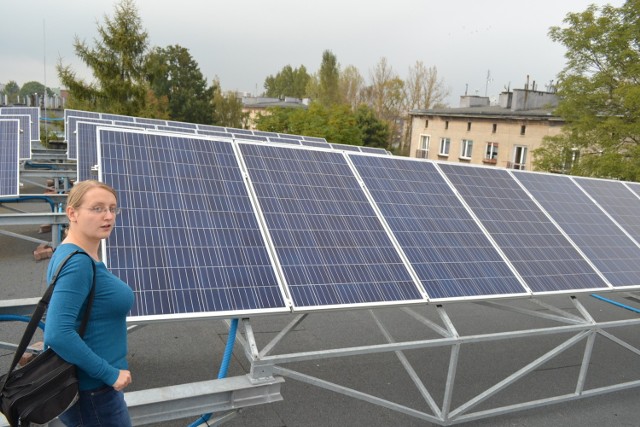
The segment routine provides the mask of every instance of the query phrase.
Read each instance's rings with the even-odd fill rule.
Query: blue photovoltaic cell
[[[235,139],[246,140],[258,141],[265,142],[267,141],[267,137],[263,136],[258,136],[246,134],[239,134],[236,133],[232,134]]]
[[[30,118],[30,124],[29,122],[30,130],[30,135],[31,141],[40,141],[40,109],[37,107],[0,107],[0,115],[28,115]]]
[[[210,314],[221,313],[229,314],[286,311],[286,306],[231,143],[207,140],[191,136],[152,134],[133,131],[102,129],[99,133],[101,180],[116,188],[123,211],[118,217],[118,223],[106,244],[106,252],[110,270],[132,287],[136,296],[131,316],[183,317],[192,313]]]
[[[330,145],[333,149],[349,151],[361,152],[360,148],[359,146],[344,144],[331,143]]]
[[[280,263],[294,306],[300,308],[339,306],[361,304],[423,301],[423,298],[342,154],[335,152],[303,149],[261,144],[240,144],[240,149]]]
[[[525,294],[526,290],[472,217],[436,169],[432,163],[397,158],[354,155],[349,155],[355,166],[431,299],[444,299],[500,295]]]
[[[595,289],[608,287],[604,281],[553,223],[509,174],[506,170],[441,164],[440,167],[515,268],[533,293],[573,290]]]
[[[131,122],[131,123],[135,122],[135,118],[131,116],[120,115],[118,114],[113,114],[101,113],[101,119],[108,120],[126,122]]]
[[[363,152],[375,154],[381,154],[388,155],[389,153],[383,148],[369,147],[365,146],[361,146],[360,149]]]
[[[300,141],[304,138],[303,137],[299,135],[287,134],[279,133],[281,134],[278,134],[280,138],[295,139]]]
[[[81,117],[82,116],[70,116],[66,119],[67,157],[68,159],[77,160],[79,157],[78,142],[77,123],[81,121],[84,123],[89,123],[111,125],[113,122],[109,120]],[[96,160],[97,158],[95,148],[93,150],[93,154],[90,158],[93,159],[93,164],[96,164]],[[83,147],[87,147],[90,142],[95,146],[95,135],[88,144],[83,144]],[[89,158],[87,155],[85,159]]]
[[[231,133],[216,131],[203,130],[199,130],[198,132],[199,134],[207,136],[220,137],[232,139],[234,137]]]
[[[300,140],[292,139],[288,138],[270,137],[269,136],[269,140],[270,142],[279,143],[284,143],[296,145],[300,145]]]
[[[186,128],[193,129],[197,129],[198,125],[196,124],[184,122],[172,121],[167,121],[166,124],[168,126]]]
[[[514,175],[528,190],[574,242],[578,247],[613,286],[619,287],[640,285],[640,248],[619,229],[583,192],[568,176],[521,172],[514,171]]]
[[[19,142],[20,122],[16,119],[0,119],[0,196],[18,196],[19,192]]]
[[[260,131],[256,130],[252,132],[254,133],[253,134],[257,136],[274,137],[279,137],[279,134],[272,132]]]
[[[169,132],[180,133],[189,134],[193,134],[197,133],[197,130],[195,129],[181,127],[171,126],[163,126],[162,125],[155,127],[159,130]]]
[[[581,187],[619,224],[638,242],[640,242],[640,198],[632,191],[620,181],[616,181],[600,179],[574,178],[577,183]]]
[[[326,142],[322,142],[305,140],[301,140],[301,145],[305,146],[323,148],[327,148],[325,149],[332,148],[330,144]]]
[[[321,137],[306,136],[302,136],[303,140],[310,141],[318,142],[322,142],[327,143],[326,139]]]
[[[117,128],[140,129],[146,129],[147,125],[130,122],[127,126],[119,125],[118,126],[110,124],[112,121],[105,120],[108,124],[88,122],[84,122],[82,119],[74,123],[76,124],[77,157],[77,168],[76,166],[77,176],[79,181],[96,178],[96,174],[91,169],[98,164],[97,143],[97,128],[100,126]]]
[[[225,127],[210,125],[205,125],[199,124],[198,126],[198,130],[201,131],[223,132],[227,132],[226,128]]]
[[[26,160],[31,159],[31,139],[30,116],[22,114],[18,115],[4,114],[6,115],[0,115],[0,120],[7,119],[15,119],[19,121],[19,160]]]
[[[226,128],[227,132],[233,133],[236,134],[253,135],[253,131],[249,130],[232,128]]]

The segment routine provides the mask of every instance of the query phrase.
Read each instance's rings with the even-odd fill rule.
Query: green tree
[[[640,180],[640,0],[629,0],[618,8],[608,5],[600,7],[591,4],[584,12],[566,14],[564,27],[551,27],[549,34],[551,39],[564,45],[567,49],[565,55],[567,62],[559,77],[557,88],[560,101],[555,113],[565,120],[562,135],[546,138],[541,147],[534,151],[534,165],[536,169],[566,172],[579,175],[616,178],[635,181]]]
[[[15,81],[11,80],[5,86],[3,91],[5,96],[7,96],[9,105],[10,104],[14,104],[18,102],[18,98],[20,91],[20,86]]]
[[[103,25],[98,26],[99,38],[94,39],[95,47],[90,47],[76,36],[74,46],[76,54],[92,71],[95,83],[87,83],[76,77],[76,73],[69,67],[59,62],[57,69],[61,83],[70,91],[70,108],[81,108],[128,115],[137,115],[145,108],[148,86],[145,81],[144,67],[148,43],[148,34],[143,30],[140,17],[133,0],[121,0],[116,6],[113,18],[105,16]]]
[[[382,148],[388,148],[390,133],[389,125],[385,122],[378,119],[371,108],[363,104],[361,104],[355,112],[356,123],[362,134],[363,145],[368,146]]]
[[[31,81],[23,84],[23,85],[20,89],[19,93],[21,97],[25,97],[32,96],[37,93],[41,97],[45,92],[45,88],[43,84],[39,82],[35,81]],[[53,96],[53,93],[50,88],[46,88],[46,92],[48,96]]]
[[[187,49],[178,45],[162,48],[158,47],[152,50],[147,57],[145,66],[147,78],[153,91],[157,97],[166,97],[168,101],[169,111],[171,119],[186,122],[208,124],[212,122],[213,111],[212,102],[213,88],[207,88],[207,83],[201,72],[197,63]]]
[[[234,93],[223,94],[219,80],[215,78],[212,89],[213,91],[213,97],[212,101],[213,107],[212,123],[221,126],[237,128],[246,128],[249,116],[248,113],[243,112],[242,107],[243,107],[242,102]]]
[[[318,97],[317,99],[323,106],[328,107],[342,103],[342,98],[340,92],[340,73],[339,66],[336,55],[329,50],[323,52],[321,65],[318,74]]]
[[[267,114],[261,114],[256,120],[256,128],[262,130],[320,137],[326,138],[329,142],[356,145],[363,145],[362,132],[359,127],[355,116],[347,105],[335,105],[328,108],[318,103],[312,103],[308,110],[276,107],[268,109]]]
[[[264,88],[266,89],[265,96],[279,98],[288,97],[305,98],[307,95],[306,90],[310,77],[303,64],[299,68],[293,69],[290,65],[286,65],[283,69],[274,76],[269,76],[265,79]]]

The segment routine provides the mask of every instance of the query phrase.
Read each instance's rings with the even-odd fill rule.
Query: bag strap
[[[48,305],[52,296],[55,284],[62,269],[71,257],[77,254],[83,254],[91,258],[89,254],[80,250],[75,250],[66,257],[60,264],[54,274],[51,281],[46,290],[43,296],[38,303],[36,308],[28,324],[14,356],[11,366],[4,378],[0,391],[2,391],[10,374],[15,368],[28,346]],[[93,278],[92,287],[88,297],[88,302],[86,311],[79,330],[79,334],[82,338],[86,329],[92,306],[95,293],[96,277],[96,270],[95,263],[92,258]]]

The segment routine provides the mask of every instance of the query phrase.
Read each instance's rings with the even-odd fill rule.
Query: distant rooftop
[[[518,89],[512,91],[504,92],[500,94],[499,100],[497,105],[490,105],[490,98],[472,95],[465,95],[460,97],[460,107],[455,107],[413,110],[411,115],[442,115],[453,116],[512,117],[517,116],[530,117],[553,117],[553,111],[558,103],[556,92],[546,92],[534,90]]]

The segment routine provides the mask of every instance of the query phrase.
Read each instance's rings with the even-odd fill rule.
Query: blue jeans
[[[94,426],[107,427],[131,427],[131,422],[123,392],[114,390],[111,386],[105,386],[94,390],[80,391],[79,400],[70,408],[58,417],[67,427],[90,427]]]

